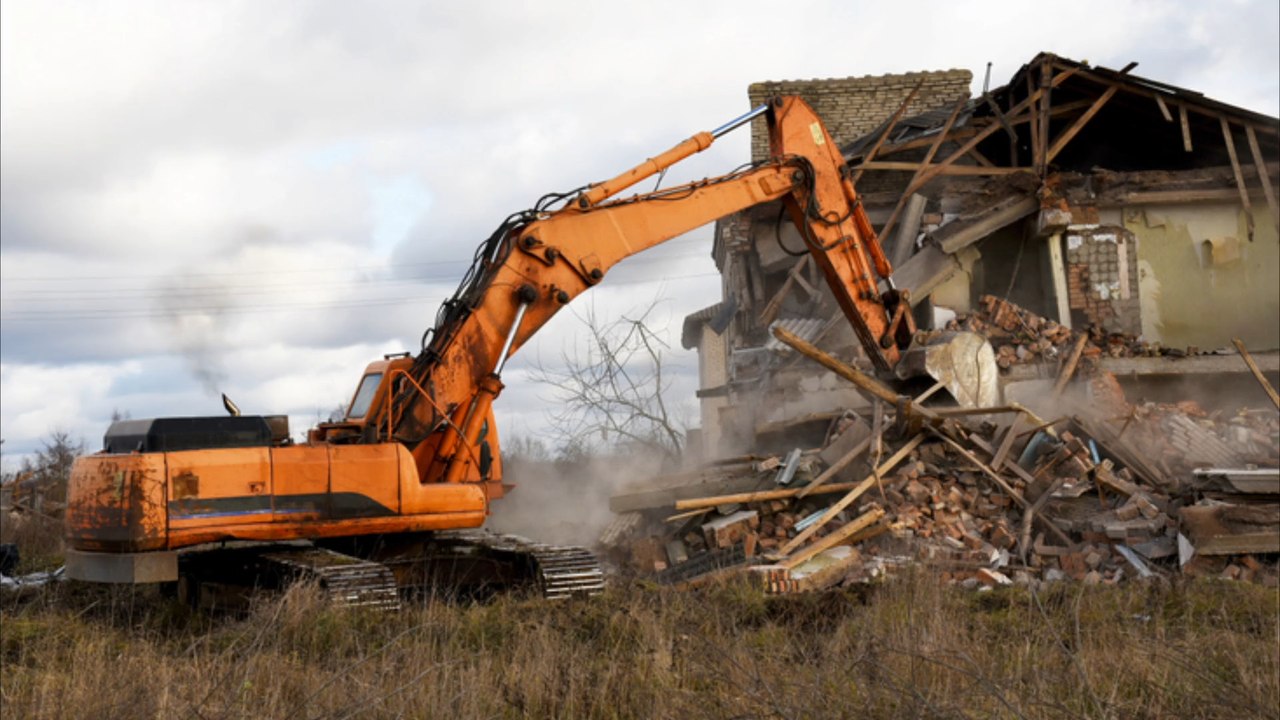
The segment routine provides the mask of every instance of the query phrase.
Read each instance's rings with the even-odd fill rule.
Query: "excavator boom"
[[[374,436],[408,445],[425,481],[460,482],[477,478],[478,438],[486,423],[492,401],[502,389],[498,374],[506,360],[572,299],[603,281],[608,271],[621,260],[729,214],[781,198],[872,362],[883,372],[895,366],[914,333],[905,296],[892,288],[891,270],[850,181],[837,146],[812,109],[799,98],[783,96],[715,131],[701,133],[614,178],[586,189],[557,210],[530,213],[500,228],[479,256],[476,269],[433,331],[432,338],[407,374],[413,379],[369,419],[373,426],[391,430]],[[710,146],[716,136],[758,115],[768,117],[771,158],[737,172],[652,193],[615,200],[617,193]]]

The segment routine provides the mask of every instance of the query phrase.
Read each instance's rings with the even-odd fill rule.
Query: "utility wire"
[[[280,303],[230,307],[220,306],[177,306],[161,308],[105,308],[89,310],[79,308],[68,310],[36,309],[25,309],[0,312],[0,318],[8,322],[40,322],[172,318],[190,314],[206,313],[216,315],[259,315],[298,310],[318,310],[405,305],[420,303],[443,302],[442,296],[426,296],[402,297],[397,298],[329,301],[310,303]],[[610,283],[610,287],[629,286],[708,277],[717,277],[719,273],[696,273],[685,275],[617,281]]]

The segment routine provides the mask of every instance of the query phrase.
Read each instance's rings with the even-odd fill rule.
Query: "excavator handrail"
[[[392,429],[397,421],[396,412],[395,393],[390,391],[395,385],[394,380],[397,375],[403,375],[417,392],[425,397],[442,419],[444,423],[458,435],[460,440],[465,440],[465,435],[433,397],[403,368],[398,368],[391,371],[385,382],[387,389],[385,404],[387,408],[385,415],[386,425],[385,441],[393,441]],[[473,463],[479,464],[474,450],[469,443],[463,442]]]

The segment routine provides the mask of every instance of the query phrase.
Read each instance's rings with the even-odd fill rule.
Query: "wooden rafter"
[[[1184,148],[1184,152],[1193,152],[1193,147],[1188,118],[1187,108],[1184,103],[1179,103],[1179,116]]]
[[[1232,169],[1239,193],[1242,206],[1245,211],[1248,237],[1251,242],[1253,238],[1254,224],[1252,216],[1252,210],[1248,192],[1238,158],[1232,133],[1230,126],[1225,117],[1219,117],[1220,122]]]
[[[1222,116],[1221,110],[1196,105],[1193,97],[1181,97],[1177,103],[1184,112],[1191,112],[1215,120]],[[1236,116],[1232,120],[1236,125],[1251,126],[1258,132],[1272,136],[1280,136],[1280,125],[1251,121]],[[1185,89],[1144,78],[1140,80],[1143,85],[1163,91],[1168,95],[1189,94]],[[1103,85],[1117,84],[1117,80],[1105,77],[1089,70],[1075,67],[1078,75]],[[1122,89],[1139,94],[1146,94],[1146,88],[1125,85]],[[1054,64],[1055,68],[1066,69],[1072,67],[1059,62]]]
[[[1278,208],[1276,193],[1262,155],[1255,131],[1252,126],[1245,126],[1247,138],[1256,171],[1260,179],[1268,207],[1277,230],[1280,231],[1280,208]]]
[[[1088,110],[1080,116],[1054,140],[1047,153],[1046,162],[1051,162],[1079,132],[1102,108],[1115,94],[1118,89],[1118,85],[1112,85],[1092,103]]]
[[[964,156],[973,148],[1000,128],[999,124],[993,122],[972,137],[963,145],[941,162],[933,166],[918,176],[908,187],[903,194],[908,196],[917,191],[922,186],[954,164],[957,159]],[[1008,114],[1013,115],[1022,111],[1034,103],[1047,88],[1039,88],[1026,98],[1012,107]],[[1072,68],[1055,75],[1047,85],[1054,88],[1075,73]]]
[[[904,99],[890,119],[885,129],[866,156],[866,160],[872,161],[906,110],[910,102],[914,99],[924,82],[923,77]],[[855,170],[850,180],[855,187],[862,174],[862,170]]]

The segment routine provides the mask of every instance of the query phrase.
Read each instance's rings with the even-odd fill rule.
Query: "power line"
[[[269,275],[291,275],[342,272],[376,271],[381,272],[394,268],[411,268],[457,266],[466,267],[472,260],[441,260],[439,261],[377,265],[329,267],[327,268],[304,268],[285,270],[259,270],[192,273],[169,273],[96,276],[48,276],[22,277],[0,275],[0,282],[8,283],[17,282],[73,282],[115,280],[159,280],[176,278],[203,278]],[[676,247],[695,244],[704,245],[710,250],[710,243],[703,237],[668,241],[658,247]],[[670,258],[656,257],[636,258],[636,262],[651,262]]]
[[[443,301],[444,295],[327,301],[314,303],[281,303],[231,307],[217,306],[189,306],[169,308],[103,308],[96,310],[73,309],[67,310],[23,309],[0,313],[0,319],[11,322],[53,322],[175,318],[187,314],[242,315],[268,314],[301,310],[320,310],[386,306],[394,305]],[[696,273],[687,275],[617,281],[612,283],[608,287],[628,286],[711,277],[718,277],[719,273]]]
[[[14,292],[0,292],[0,299],[11,301],[44,302],[87,300],[96,301],[115,299],[170,300],[228,295],[258,295],[271,294],[277,290],[315,288],[339,289],[361,286],[394,287],[413,286],[432,282],[453,283],[457,276],[450,274],[439,274],[396,278],[351,278],[333,282],[307,282],[237,285],[178,287],[159,289],[155,287],[120,287],[86,288],[73,291],[61,289],[21,289]],[[685,254],[658,258],[639,258],[627,261],[627,267],[664,261],[668,262],[698,258],[702,255]]]

